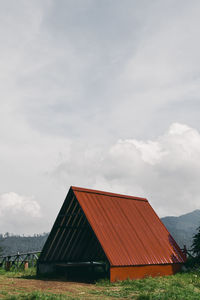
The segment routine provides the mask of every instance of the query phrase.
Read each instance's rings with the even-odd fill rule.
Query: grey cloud
[[[194,88],[192,75],[198,70],[196,62],[199,51],[199,44],[196,38],[198,34],[198,15],[194,12],[198,10],[198,1],[192,7],[185,2],[170,2],[161,5],[158,0],[154,2],[144,1],[128,1],[126,5],[120,1],[86,1],[82,2],[60,1],[59,5],[53,1],[48,3],[48,10],[41,6],[38,10],[37,26],[32,25],[29,40],[25,45],[21,54],[23,59],[19,68],[23,70],[17,77],[17,86],[22,100],[20,110],[30,125],[49,134],[57,134],[96,139],[95,134],[103,139],[106,135],[106,139],[119,138],[123,136],[128,137],[133,134],[138,137],[147,133],[150,122],[153,130],[158,130],[152,117],[162,105],[169,102],[182,101]],[[168,126],[170,122],[162,124],[162,130]],[[76,127],[77,121],[79,125],[79,130],[72,130]],[[188,26],[188,17],[191,22]]]
[[[46,215],[43,232],[53,220],[55,211],[59,208],[70,184],[103,188],[121,192],[151,196],[155,204],[164,215],[171,211],[164,204],[166,200],[161,190],[155,188],[158,181],[163,190],[167,185],[171,187],[169,196],[176,191],[177,198],[186,203],[191,196],[197,197],[198,189],[193,173],[198,175],[198,167],[191,161],[178,160],[180,166],[176,166],[171,177],[173,165],[169,163],[169,156],[163,156],[153,165],[155,156],[159,157],[155,143],[167,149],[173,145],[173,140],[167,144],[159,139],[171,124],[177,122],[188,125],[199,130],[199,55],[200,51],[199,34],[199,1],[152,1],[112,0],[92,1],[88,0],[62,1],[20,1],[2,1],[0,13],[0,67],[0,116],[1,124],[0,129],[1,195],[13,191],[20,195],[34,195]],[[195,199],[187,209],[195,208],[197,201]],[[157,206],[158,199],[162,199],[163,207]],[[150,157],[151,164],[144,161],[143,157]],[[143,155],[138,149],[143,144]],[[176,158],[178,152],[170,150]],[[193,151],[198,161],[198,151]],[[137,147],[131,141],[136,140]],[[184,184],[182,192],[180,188]]]

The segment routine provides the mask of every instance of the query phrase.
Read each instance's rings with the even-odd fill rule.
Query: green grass
[[[5,297],[4,299],[9,300],[66,300],[70,299],[71,300],[75,300],[79,298],[77,298],[69,297],[61,294],[59,295],[57,294],[37,292],[33,292],[31,293],[27,293],[15,295],[10,295]]]
[[[29,277],[33,279],[36,278],[36,268],[32,267],[34,268],[31,267],[26,270],[18,270],[12,269],[9,271],[5,271],[5,269],[1,268],[0,269],[0,275],[2,275],[9,278],[17,277],[21,277],[22,278],[27,277],[27,278]]]
[[[193,272],[181,273],[171,276],[152,278],[151,277],[140,280],[128,280],[111,284],[109,281],[102,281],[97,283],[96,285],[106,287],[100,292],[104,295],[117,298],[140,299],[182,299],[186,300],[193,299],[200,299],[200,271],[195,271]],[[96,291],[92,292],[96,294]]]
[[[148,300],[154,299],[161,300],[175,299],[186,300],[200,300],[200,269],[196,269],[198,270],[183,273],[179,273],[173,276],[169,276],[153,278],[149,277],[141,280],[128,280],[114,283],[110,283],[109,280],[102,280],[97,282],[94,290],[94,285],[86,287],[83,292],[87,294],[87,299],[127,299]],[[41,291],[30,292],[18,290],[11,292],[7,289],[0,291],[0,299],[15,300],[36,300],[34,299],[43,300],[59,300],[69,299],[73,300],[78,299],[86,299],[80,295],[83,290],[81,286],[81,290],[76,289],[72,295],[62,294],[62,290],[57,294],[51,293],[47,290]],[[35,268],[31,268],[25,271],[19,272],[14,271],[6,272],[0,268],[0,280],[6,280],[12,284],[12,279],[18,278],[27,279],[27,280],[36,278],[36,273]]]

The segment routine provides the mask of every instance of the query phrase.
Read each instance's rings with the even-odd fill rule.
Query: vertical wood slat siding
[[[96,260],[97,261],[103,260],[107,260],[107,259],[98,240],[97,239],[82,209],[73,192],[70,190],[60,211],[48,238],[43,248],[42,253],[40,257],[39,262],[53,263],[56,262],[76,262]]]

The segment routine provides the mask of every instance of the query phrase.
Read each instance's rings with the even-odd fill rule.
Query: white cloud
[[[1,195],[0,196],[0,213],[1,217],[5,216],[5,214],[19,215],[21,213],[24,215],[28,214],[29,217],[40,217],[40,207],[38,203],[34,200],[32,198],[28,197],[21,196],[13,192],[11,192]]]
[[[159,162],[165,154],[168,154],[162,150],[161,145],[156,141],[149,141],[145,142],[132,139],[133,140],[129,140],[121,141],[122,144],[126,143],[131,144],[139,151],[142,159],[145,162],[153,165]]]
[[[39,203],[33,199],[33,197],[22,196],[17,194],[18,193],[10,192],[9,193],[1,194],[0,197],[0,224],[1,232],[23,233],[27,233],[32,232],[33,226],[37,232],[38,228],[38,221],[41,221],[41,209]]]
[[[121,140],[106,150],[104,148],[88,152],[88,147],[80,149],[77,153],[76,146],[72,146],[71,153],[67,161],[60,163],[54,172],[54,176],[56,176],[60,182],[70,182],[77,185],[108,190],[113,192],[126,193],[138,196],[143,196],[148,198],[156,210],[161,216],[168,215],[176,215],[200,208],[199,196],[200,192],[199,178],[200,176],[200,135],[198,131],[184,124],[174,123],[170,127],[166,133],[151,141],[139,141],[135,139]]]

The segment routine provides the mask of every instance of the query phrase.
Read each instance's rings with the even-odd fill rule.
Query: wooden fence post
[[[10,261],[6,261],[5,264],[5,269],[6,271],[10,271],[11,266],[11,262]]]
[[[24,261],[24,270],[27,270],[29,266],[29,265],[28,261]]]

